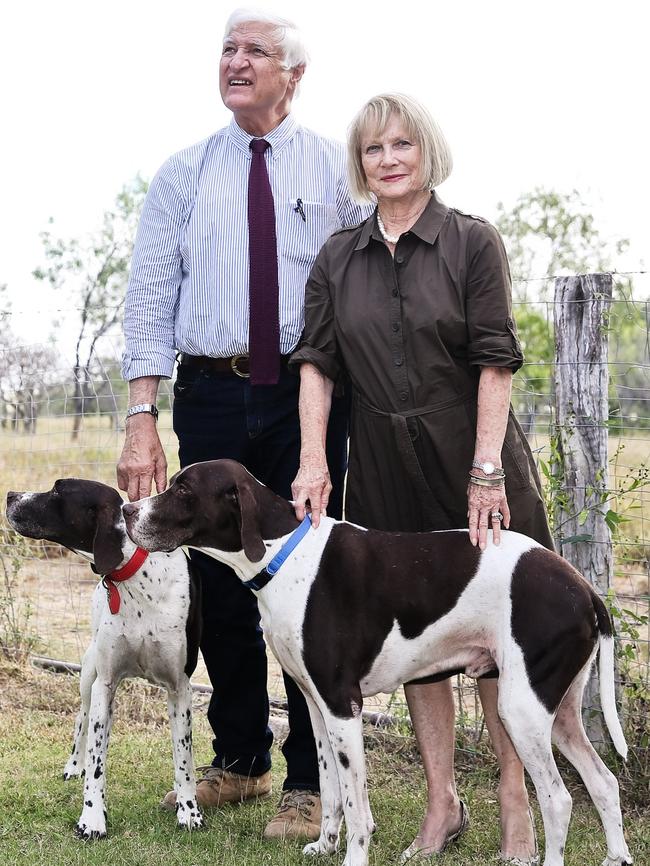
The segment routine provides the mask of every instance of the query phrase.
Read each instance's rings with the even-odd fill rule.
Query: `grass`
[[[69,751],[78,696],[76,678],[53,675],[24,666],[1,663],[0,674],[0,863],[18,866],[123,866],[239,866],[253,864],[285,866],[304,863],[299,842],[264,843],[261,838],[262,827],[274,812],[275,800],[223,809],[208,815],[208,829],[190,834],[176,830],[173,816],[160,810],[158,804],[172,777],[171,751],[164,698],[159,691],[135,680],[119,688],[115,723],[109,752],[107,785],[109,832],[107,840],[84,844],[73,836],[73,826],[81,807],[81,780],[62,781],[62,769]],[[411,739],[392,734],[368,732],[367,750],[371,804],[378,828],[371,847],[370,862],[374,866],[398,863],[399,854],[415,835],[425,804],[423,779]],[[435,861],[441,865],[478,866],[496,864],[499,839],[494,760],[481,752],[458,751],[458,786],[471,811],[471,826],[461,843]],[[605,852],[604,835],[595,812],[573,772],[562,772],[575,801],[565,861],[576,866],[601,863]],[[650,863],[650,813],[646,810],[626,813],[627,838],[637,864]],[[206,760],[210,751],[210,735],[203,704],[195,708],[195,753],[199,763]],[[280,752],[274,753],[274,784],[279,791],[284,771]],[[321,862],[342,862],[342,853]],[[538,830],[542,826],[535,808]]]

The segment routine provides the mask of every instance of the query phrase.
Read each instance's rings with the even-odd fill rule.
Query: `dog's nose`
[[[128,516],[135,514],[137,510],[137,508],[134,504],[130,503],[124,503],[122,507],[123,515]]]
[[[22,496],[22,493],[14,491],[8,491],[7,496],[7,507],[10,506]]]

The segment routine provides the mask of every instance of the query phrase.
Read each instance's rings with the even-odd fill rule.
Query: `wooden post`
[[[608,273],[556,278],[554,311],[556,349],[555,372],[556,439],[558,453],[558,496],[554,508],[556,549],[593,584],[599,594],[605,595],[612,583],[613,559],[611,533],[606,521],[608,481],[608,342],[607,321],[612,298],[612,277]],[[583,703],[583,719],[588,736],[596,748],[608,747],[609,742],[604,726],[600,704],[597,674],[594,669],[587,686]]]

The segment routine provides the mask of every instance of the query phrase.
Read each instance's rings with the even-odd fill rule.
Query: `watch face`
[[[495,470],[495,465],[491,462],[487,461],[483,463],[482,468],[485,474],[489,475],[493,474]]]

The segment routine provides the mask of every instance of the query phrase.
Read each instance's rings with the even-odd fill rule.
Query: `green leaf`
[[[593,540],[593,534],[576,534],[578,535],[569,536],[560,540],[562,545],[568,544],[572,544],[584,542],[588,542]]]

